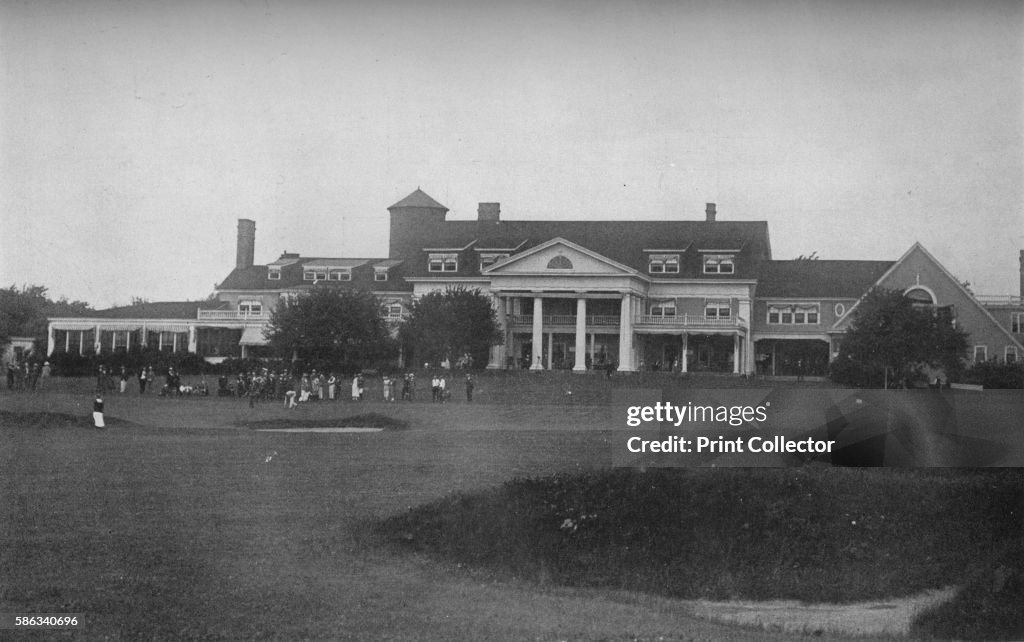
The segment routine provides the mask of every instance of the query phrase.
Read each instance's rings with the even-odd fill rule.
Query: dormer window
[[[433,272],[458,272],[458,255],[455,253],[429,253],[428,271]]]
[[[350,269],[331,269],[329,273],[328,277],[330,281],[352,281],[352,274]]]
[[[654,274],[679,274],[679,254],[652,254],[649,259],[649,273]]]
[[[270,268],[268,271],[268,280],[281,280],[281,270],[278,268]]]
[[[387,269],[375,269],[374,276],[374,280],[378,282],[388,281],[388,273]]]
[[[317,269],[305,269],[303,275],[303,281],[322,281],[327,280],[327,273],[325,270]]]
[[[703,256],[703,272],[706,274],[732,274],[735,272],[734,261],[734,256],[730,255],[718,255],[712,254]]]
[[[481,271],[493,265],[499,261],[509,257],[509,253],[481,253],[479,266]]]

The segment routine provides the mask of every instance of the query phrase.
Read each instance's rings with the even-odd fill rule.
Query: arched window
[[[936,301],[932,293],[923,287],[918,286],[908,289],[903,295],[910,300],[914,307],[929,307],[935,305]]]
[[[569,259],[562,255],[557,255],[550,260],[547,265],[547,269],[572,269],[573,265]]]

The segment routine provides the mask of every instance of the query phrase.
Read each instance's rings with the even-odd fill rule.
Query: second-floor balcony
[[[682,315],[635,315],[632,320],[634,326],[645,327],[699,328],[746,327],[746,322],[738,317],[720,317],[701,315],[680,314]],[[543,315],[543,327],[575,327],[576,321],[576,315]],[[620,320],[619,315],[587,315],[586,327],[605,326],[619,326]],[[509,325],[531,327],[533,322],[533,315],[509,315],[508,319]]]
[[[200,320],[215,321],[261,321],[268,320],[270,316],[267,312],[255,312],[240,310],[207,310],[199,309],[197,318]]]
[[[562,326],[566,326],[575,327],[576,321],[576,315],[543,315],[543,323],[545,327]],[[586,315],[586,323],[588,327],[597,326],[617,326],[619,323],[619,315]],[[509,315],[508,319],[509,325],[520,326],[532,326],[533,320],[533,315]]]
[[[680,327],[678,328],[739,327],[746,325],[743,319],[732,316],[726,317],[699,315],[683,314],[679,315],[637,315],[633,321],[635,326]]]

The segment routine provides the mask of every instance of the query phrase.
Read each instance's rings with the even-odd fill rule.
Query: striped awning
[[[268,340],[263,336],[263,327],[246,327],[243,332],[239,342],[240,345],[254,345],[259,346],[268,345]]]

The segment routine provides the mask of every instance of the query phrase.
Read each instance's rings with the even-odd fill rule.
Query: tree
[[[967,334],[954,326],[951,319],[940,311],[929,307],[917,307],[899,291],[877,288],[870,291],[858,306],[852,323],[842,340],[839,356],[832,365],[832,378],[840,383],[864,386],[881,386],[886,381],[901,381],[914,377],[921,367],[940,368],[945,371],[947,378],[956,376],[963,370],[963,361],[967,354]]]
[[[328,367],[345,371],[355,371],[387,358],[394,352],[394,347],[381,313],[381,306],[373,294],[365,291],[343,290],[331,287],[318,287],[290,301],[282,301],[272,314],[265,335],[274,351],[285,358],[300,359],[315,367]]]
[[[495,311],[489,298],[478,289],[470,289],[462,287],[450,287],[442,292],[431,292],[413,303],[410,315],[400,330],[400,336],[408,354],[414,354],[417,362],[422,361],[437,363],[447,360],[477,369],[487,367],[489,347],[501,342],[502,338]]]
[[[48,317],[55,316],[78,316],[87,314],[93,310],[88,303],[77,301],[68,301],[65,297],[55,302],[48,297],[46,287],[39,285],[24,285],[20,287],[13,285],[0,290],[0,344],[7,343],[12,336],[20,336],[33,337],[38,345],[46,345]]]

